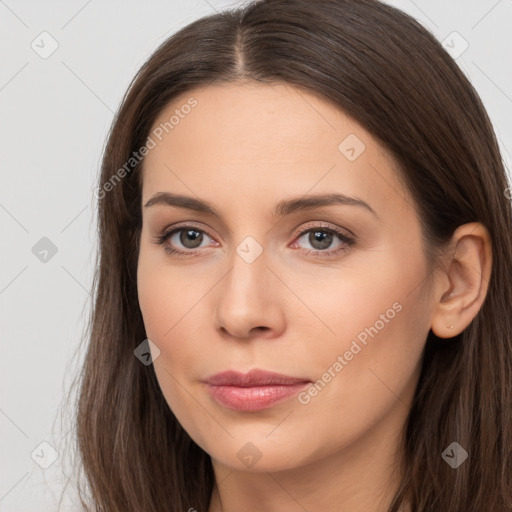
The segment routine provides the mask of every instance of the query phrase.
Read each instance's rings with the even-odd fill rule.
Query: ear
[[[455,336],[461,332],[469,325],[480,309],[487,293],[492,267],[492,245],[490,236],[486,227],[482,223],[473,222],[458,227],[452,236],[449,253],[439,277],[436,281],[436,289],[432,311],[431,328],[435,335],[441,338],[449,338]]]

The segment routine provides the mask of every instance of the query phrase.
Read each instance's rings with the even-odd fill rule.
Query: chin
[[[271,443],[263,437],[253,436],[255,437],[247,437],[242,441],[240,437],[231,440],[223,445],[213,442],[214,446],[212,450],[205,449],[212,459],[233,470],[258,473],[263,472],[275,472],[289,470],[305,465],[309,462],[303,444],[299,450],[298,443],[286,445],[284,441],[276,439],[277,443]]]

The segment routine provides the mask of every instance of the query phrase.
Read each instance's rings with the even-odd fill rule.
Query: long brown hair
[[[114,120],[103,157],[98,196],[99,249],[94,286],[94,303],[87,335],[87,352],[79,379],[76,437],[81,475],[85,477],[81,499],[84,509],[108,512],[208,510],[214,479],[210,457],[185,432],[166,403],[152,367],[143,365],[134,355],[134,350],[146,337],[137,297],[136,278],[141,219],[141,162],[129,160],[146,143],[156,116],[178,95],[213,83],[255,81],[269,84],[283,82],[319,96],[354,118],[389,150],[397,162],[400,177],[414,199],[431,263],[459,225],[475,221],[485,223],[493,243],[492,273],[485,302],[471,324],[459,335],[446,341],[429,332],[415,398],[402,434],[406,474],[388,512],[396,512],[408,501],[417,512],[512,511],[512,227],[512,215],[505,169],[491,123],[473,86],[434,36],[407,14],[374,0],[262,0],[199,19],[172,35],[153,54],[134,77]],[[440,455],[455,440],[469,453],[469,460],[454,470]]]

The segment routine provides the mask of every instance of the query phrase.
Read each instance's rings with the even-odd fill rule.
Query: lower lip
[[[217,402],[231,409],[242,411],[256,411],[265,409],[285,400],[290,397],[295,395],[310,384],[309,382],[290,385],[271,385],[248,387],[213,385],[207,385],[211,395]]]

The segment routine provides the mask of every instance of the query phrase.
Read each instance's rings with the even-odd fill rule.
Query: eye
[[[310,228],[301,231],[297,234],[295,245],[303,238],[310,247],[306,247],[304,251],[307,256],[320,257],[328,257],[346,251],[356,243],[355,239],[351,238],[340,230],[322,225],[316,225]],[[154,243],[162,245],[167,253],[177,256],[193,256],[200,255],[202,251],[195,250],[212,245],[207,239],[214,240],[203,230],[190,225],[183,225],[174,228],[157,236]]]
[[[168,253],[180,256],[192,255],[196,252],[195,249],[201,248],[201,244],[209,238],[212,239],[206,233],[206,232],[193,226],[186,225],[188,226],[180,226],[173,229],[158,236],[157,237],[155,243],[164,246],[164,250]],[[207,244],[202,247],[210,245],[208,242]]]
[[[347,250],[355,244],[355,240],[339,230],[331,227],[327,227],[320,225],[315,226],[315,227],[301,231],[297,240],[303,239],[311,247],[306,247],[306,254],[318,257],[325,257]],[[336,245],[336,239],[338,242]],[[333,248],[333,243],[335,244]]]

